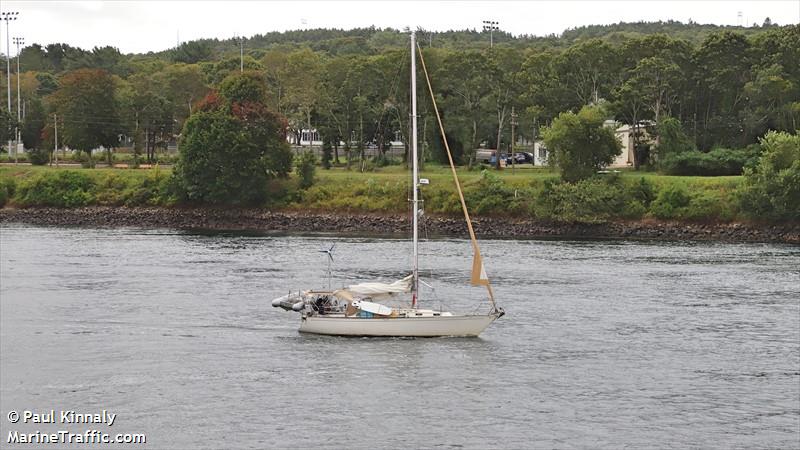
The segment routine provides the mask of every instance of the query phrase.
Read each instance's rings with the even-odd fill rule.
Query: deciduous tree
[[[116,92],[116,84],[114,79],[107,71],[96,69],[81,69],[66,73],[60,80],[60,87],[51,97],[51,103],[65,125],[59,131],[59,139],[67,146],[90,153],[93,149],[102,146],[110,150],[118,145],[121,128]]]
[[[621,145],[617,140],[612,129],[603,126],[605,114],[600,107],[585,106],[579,113],[566,112],[559,115],[543,133],[545,143],[550,151],[549,162],[560,170],[561,176],[564,180],[571,182],[588,178],[594,174],[600,169],[612,163],[614,159],[621,151]]]
[[[219,92],[212,91],[187,121],[184,128],[179,161],[175,169],[176,181],[185,199],[191,202],[219,204],[256,204],[266,199],[266,183],[268,178],[276,176],[286,176],[291,169],[292,154],[286,141],[286,120],[265,107],[266,88],[262,77],[252,72],[230,76],[221,83]]]

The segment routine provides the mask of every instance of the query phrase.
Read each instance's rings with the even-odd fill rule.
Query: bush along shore
[[[410,221],[406,215],[277,211],[254,209],[178,208],[150,207],[86,207],[66,209],[45,207],[41,208],[5,208],[0,211],[0,224],[19,223],[52,226],[129,227],[222,230],[246,230],[266,232],[361,233],[388,234],[409,233]],[[706,224],[651,220],[633,221],[616,221],[600,223],[578,223],[550,222],[531,219],[504,217],[476,217],[473,221],[477,233],[483,238],[534,238],[549,237],[572,238],[616,238],[670,240],[713,240],[733,242],[768,242],[800,244],[800,224],[760,224],[724,223]],[[423,228],[432,235],[467,236],[466,226],[462,218],[447,216],[425,216]]]
[[[199,205],[183,200],[170,169],[128,170],[102,169],[66,169],[20,166],[0,168],[0,217],[0,221],[50,225],[123,226],[174,228],[245,229],[265,231],[398,233],[407,231],[409,183],[406,171],[400,166],[364,173],[341,170],[320,171],[309,176],[306,184],[298,175],[270,180],[263,195],[265,200],[250,207]],[[528,170],[515,173],[487,171],[460,171],[466,199],[480,235],[488,237],[625,237],[649,239],[715,239],[731,241],[799,242],[800,212],[792,191],[780,198],[780,189],[754,190],[748,177],[681,177],[625,172],[605,175],[573,183],[562,182],[552,171]],[[423,173],[431,182],[422,189],[428,231],[433,234],[462,235],[466,233],[457,196],[448,169],[431,165]]]

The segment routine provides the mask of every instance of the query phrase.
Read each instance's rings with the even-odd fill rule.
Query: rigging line
[[[58,114],[65,117],[82,119],[91,120],[114,120],[121,119],[121,116],[109,116],[105,115],[99,116],[92,116],[80,114],[70,114],[62,112]],[[58,121],[62,120],[60,117]]]
[[[444,129],[427,70],[421,48],[417,43],[417,48],[428,88],[430,93],[431,99],[449,161],[454,180],[468,228],[474,252],[476,258],[480,259],[480,251],[466,205],[464,197],[457,174],[452,156]],[[497,309],[491,285],[487,278],[487,282],[486,286],[490,301],[495,312]]]
[[[64,121],[60,121],[60,123],[71,124],[95,125],[107,125],[111,126],[122,125],[117,122],[97,121],[90,121],[70,120],[66,120]],[[142,127],[139,128],[147,128],[146,126]]]
[[[406,55],[404,50],[404,55],[396,72],[393,80],[391,84],[392,86],[389,98],[395,97],[396,92],[399,85],[400,74],[405,64],[406,59]],[[377,122],[377,126],[375,131],[373,135],[372,141],[375,142],[379,133],[383,127],[383,118],[386,113],[386,108],[382,108],[380,117]]]
[[[393,86],[392,97],[396,99],[396,92],[399,86],[399,79],[401,75],[402,71],[405,66],[406,60],[409,59],[411,53],[409,50],[408,55],[404,50],[403,54],[403,58],[399,67],[395,75],[395,81],[393,82]],[[400,130],[401,135],[407,143],[408,142],[408,138],[403,131],[402,120],[398,109],[394,107],[397,118],[399,124],[401,125]]]
[[[75,116],[70,116],[63,119],[59,119],[59,122],[75,122],[98,123],[118,123],[123,124],[126,122],[133,122],[135,119],[131,117],[121,117],[117,118],[111,117],[97,117]],[[175,122],[169,121],[152,121],[142,120],[139,125],[148,123],[158,125],[170,125]]]
[[[107,115],[99,116],[94,116],[78,114],[68,114],[63,112],[58,115],[63,115],[65,120],[99,120],[104,121],[123,120],[128,118],[124,116],[105,116]],[[63,120],[60,117],[59,120]]]

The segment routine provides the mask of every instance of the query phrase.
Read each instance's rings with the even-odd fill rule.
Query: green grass
[[[510,168],[502,171],[459,168],[458,174],[468,206],[474,215],[524,217],[561,221],[594,222],[611,220],[652,218],[695,221],[730,221],[741,218],[736,192],[743,179],[738,176],[714,177],[670,176],[626,170],[598,177],[594,181],[572,186],[560,184],[558,174],[545,168],[523,166],[512,172]],[[173,206],[177,199],[170,189],[171,167],[149,169],[77,168],[59,168],[44,166],[0,166],[0,197],[10,204],[18,206],[55,206],[68,207],[84,205]],[[307,189],[300,189],[295,173],[287,180],[275,180],[267,187],[270,199],[266,206],[286,209],[343,212],[406,213],[412,177],[404,166],[386,166],[364,173],[339,167],[328,170],[317,168],[315,184]],[[431,182],[421,188],[425,211],[436,214],[460,214],[460,206],[449,167],[427,163],[420,175]]]

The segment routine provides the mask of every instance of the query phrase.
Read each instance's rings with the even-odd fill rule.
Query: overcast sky
[[[3,0],[0,5],[3,11],[19,11],[18,20],[11,22],[11,36],[23,36],[26,44],[62,42],[87,49],[108,45],[119,48],[123,53],[157,51],[174,47],[178,39],[182,41],[204,38],[229,38],[237,34],[247,36],[274,31],[308,28],[349,28],[374,26],[401,29],[407,26],[435,30],[481,29],[483,19],[498,21],[501,29],[516,34],[545,35],[584,25],[642,21],[673,20],[730,25],[762,23],[766,17],[781,25],[800,23],[800,0],[750,1],[723,0],[711,1],[676,0],[670,1],[629,0],[625,1],[428,1],[256,1],[26,1]],[[0,49],[6,51],[6,29],[0,31]]]

